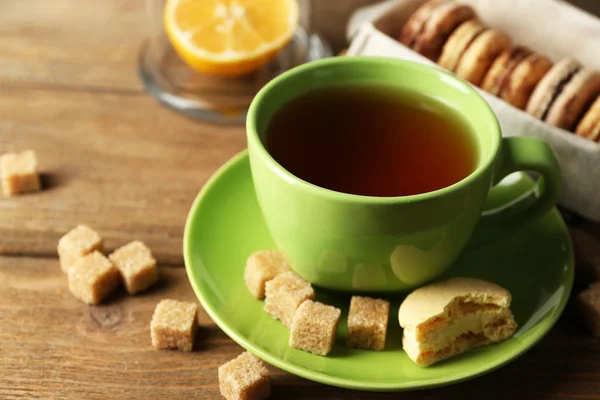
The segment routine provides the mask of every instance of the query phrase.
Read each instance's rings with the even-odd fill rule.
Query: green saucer
[[[493,281],[510,290],[513,296],[512,309],[519,327],[515,335],[505,342],[480,348],[428,368],[418,367],[403,353],[397,311],[403,295],[387,297],[392,302],[386,348],[381,352],[350,349],[345,346],[347,308],[349,304],[349,294],[335,293],[317,289],[317,300],[342,308],[343,312],[334,349],[326,358],[288,347],[289,332],[283,325],[263,311],[263,302],[253,298],[245,287],[243,273],[246,258],[254,251],[275,247],[264,222],[255,197],[247,153],[242,152],[227,163],[208,181],[193,204],[187,220],[184,241],[184,255],[188,277],[195,292],[207,313],[224,332],[242,346],[270,364],[304,378],[331,385],[360,390],[393,391],[435,387],[469,379],[490,371],[512,360],[529,349],[549,331],[562,312],[571,290],[574,272],[573,254],[568,230],[556,209],[498,242],[466,252],[447,274],[471,276]],[[522,174],[513,174],[492,190],[489,202],[496,207],[526,194],[533,186],[531,180]]]

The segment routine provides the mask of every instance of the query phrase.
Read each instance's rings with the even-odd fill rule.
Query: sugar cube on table
[[[600,337],[600,282],[595,282],[577,296],[577,306],[579,307],[580,315],[583,321],[594,336]]]
[[[265,284],[279,275],[291,270],[280,252],[275,250],[267,250],[254,253],[247,259],[244,275],[245,283],[252,295],[258,299],[264,299],[265,295]]]
[[[91,304],[98,304],[108,296],[119,284],[119,273],[117,269],[104,255],[97,251],[94,251],[78,260],[68,271],[68,281],[69,289],[74,296],[86,303]]]
[[[38,161],[35,152],[30,150],[19,153],[11,153],[5,154],[0,157],[0,173],[3,192],[5,196],[11,196],[22,193],[40,190],[40,180],[38,170]]]
[[[269,372],[264,363],[255,356],[247,352],[244,352],[236,358],[220,366],[218,370],[218,375],[220,392],[223,397],[228,400],[256,400],[267,399],[270,395],[270,377]]]
[[[80,225],[67,233],[59,240],[57,249],[59,256],[61,269],[66,273],[80,258],[95,251],[103,251],[103,240],[97,232],[85,225]]]
[[[353,296],[351,299],[348,317],[348,328],[346,342],[348,347],[361,349],[382,350],[385,346],[388,321],[389,307],[389,301],[359,296]]]
[[[271,316],[280,320],[286,327],[290,328],[292,323],[293,316],[300,304],[306,300],[315,298],[315,293],[311,285],[306,281],[290,271],[279,275],[265,284],[265,304],[264,308]]]
[[[335,340],[337,329],[341,314],[341,310],[332,306],[310,300],[306,300],[298,308],[293,318],[290,332],[289,345],[294,348],[320,355],[326,355],[332,350]]]
[[[119,270],[126,289],[129,294],[135,294],[148,288],[158,281],[158,269],[156,265],[156,261],[148,247],[142,241],[133,241],[119,248],[109,255],[109,258]]]
[[[154,312],[151,322],[151,333],[152,345],[158,349],[175,349],[186,352],[191,352],[198,325],[197,318],[197,305],[193,303],[185,302],[169,299],[164,299],[158,303]]]

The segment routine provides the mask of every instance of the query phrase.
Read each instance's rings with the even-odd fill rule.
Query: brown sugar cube
[[[245,269],[244,278],[246,285],[253,296],[259,299],[264,299],[265,295],[265,285],[267,281],[271,280],[280,274],[291,270],[280,252],[275,250],[267,250],[254,253],[248,258]]]
[[[91,304],[98,304],[119,285],[119,273],[117,268],[102,254],[97,251],[94,251],[78,260],[68,271],[68,279],[69,289],[74,296],[86,303]]]
[[[10,196],[21,193],[40,190],[40,182],[38,170],[38,162],[35,152],[30,150],[19,153],[12,153],[6,154],[0,157],[0,169],[3,192],[5,196]]]
[[[168,299],[164,299],[158,303],[153,315],[151,323],[151,331],[152,345],[158,349],[176,349],[186,352],[191,352],[197,327],[197,305],[193,303],[179,301]]]
[[[286,327],[290,328],[294,314],[299,306],[306,300],[315,298],[315,293],[311,285],[306,281],[290,271],[279,275],[266,283],[265,290],[265,311],[275,318],[281,320]]]
[[[218,375],[220,392],[223,397],[228,400],[256,400],[267,399],[271,393],[269,372],[264,363],[255,356],[248,352],[244,352],[236,358],[220,366],[218,370]]]
[[[75,262],[84,256],[93,252],[94,251],[103,251],[103,241],[99,234],[90,228],[84,225],[80,225],[75,228],[66,234],[59,240],[57,249],[59,256],[61,269],[66,273],[68,272],[69,268],[75,264]]]
[[[376,350],[382,350],[385,346],[389,309],[390,305],[388,301],[368,297],[352,296],[348,317],[348,329],[346,342],[348,347],[354,348]]]
[[[119,248],[109,255],[109,258],[119,270],[127,291],[130,294],[135,294],[148,288],[158,281],[158,269],[156,265],[156,261],[148,247],[142,241],[133,241]]]
[[[331,350],[335,340],[337,328],[341,314],[341,310],[337,308],[317,302],[311,300],[307,300],[301,304],[294,316],[290,332],[289,345],[292,347],[319,355],[327,355]]]
[[[600,282],[595,282],[577,296],[577,306],[579,307],[580,315],[583,321],[594,336],[600,337]]]

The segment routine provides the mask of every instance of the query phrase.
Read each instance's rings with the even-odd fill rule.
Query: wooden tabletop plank
[[[42,85],[57,87],[114,89],[142,93],[142,88],[135,67],[141,44],[148,32],[144,0],[2,0],[0,6],[0,87],[6,85]]]
[[[158,351],[151,347],[149,324],[155,306],[163,297],[196,302],[183,268],[160,268],[161,284],[151,291],[132,297],[119,292],[101,306],[88,306],[75,299],[68,290],[67,280],[55,261],[22,257],[0,257],[0,399],[38,398],[67,399],[116,399],[212,399],[218,397],[217,367],[244,351],[215,326],[203,310],[199,308],[199,321],[201,326],[193,353]],[[296,377],[271,366],[274,399],[393,399],[425,399],[504,398],[517,395],[522,399],[546,398],[561,399],[600,399],[600,341],[592,338],[577,325],[570,313],[566,313],[551,333],[529,352],[516,361],[491,374],[450,387],[402,394],[377,394],[345,390],[318,384]]]
[[[33,149],[37,152],[45,190],[39,193],[10,198],[0,197],[0,254],[55,255],[59,237],[80,223],[87,223],[105,237],[109,250],[135,239],[146,241],[161,263],[182,264],[182,236],[187,213],[196,195],[209,176],[222,164],[246,146],[244,127],[218,127],[191,120],[161,107],[150,97],[72,91],[5,89],[0,93],[0,153]]]

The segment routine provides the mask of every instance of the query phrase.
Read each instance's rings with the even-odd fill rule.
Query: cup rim
[[[320,196],[333,200],[351,203],[372,204],[411,203],[429,200],[454,193],[465,188],[481,178],[482,173],[492,166],[498,156],[502,137],[500,124],[490,105],[469,83],[460,79],[451,73],[436,67],[407,60],[376,56],[339,56],[310,62],[286,71],[270,81],[256,94],[248,110],[246,124],[248,148],[252,145],[256,150],[248,152],[251,157],[254,151],[261,158],[285,180]],[[467,92],[477,97],[490,118],[493,119],[496,133],[492,140],[492,148],[489,153],[468,176],[453,184],[436,190],[418,194],[401,196],[372,196],[347,193],[325,188],[311,183],[291,173],[271,156],[260,137],[257,127],[259,111],[262,101],[277,87],[285,84],[286,80],[294,76],[335,64],[348,64],[383,64],[415,70],[428,69],[435,73],[444,75]]]

